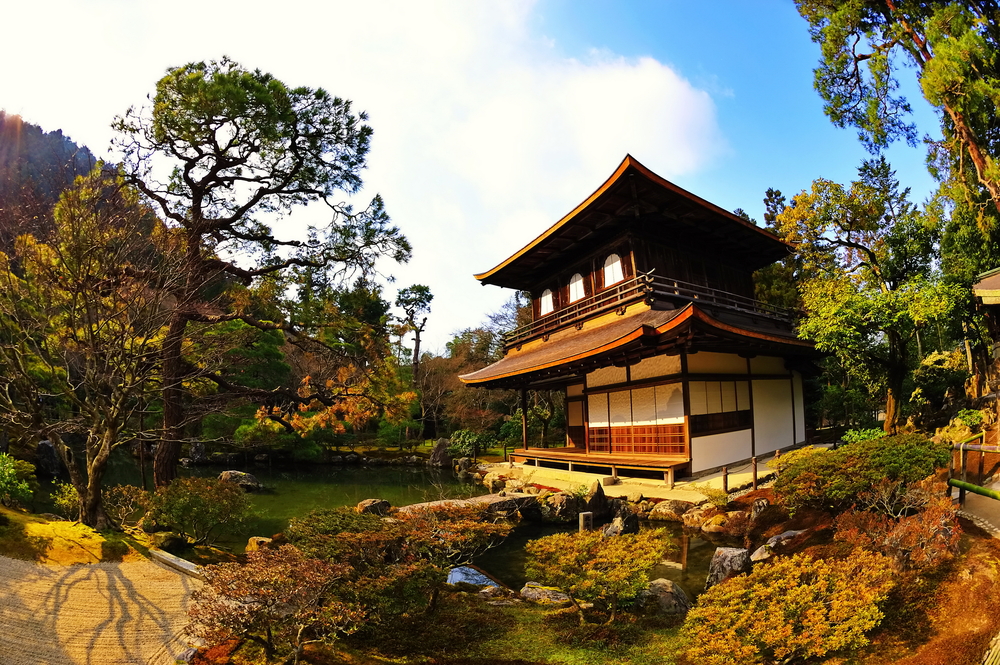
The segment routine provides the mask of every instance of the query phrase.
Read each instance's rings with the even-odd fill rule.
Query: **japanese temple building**
[[[528,446],[526,426],[523,447],[512,453],[512,460],[531,464],[618,475],[618,469],[662,472],[667,481],[737,463],[806,441],[802,376],[816,353],[811,343],[796,338],[790,313],[754,300],[752,272],[788,255],[790,248],[772,234],[676,186],[627,156],[607,181],[576,208],[518,252],[490,270],[475,276],[481,282],[531,293],[532,323],[507,333],[503,359],[460,379],[470,386],[521,390],[540,389],[565,391],[566,447],[542,448]]]

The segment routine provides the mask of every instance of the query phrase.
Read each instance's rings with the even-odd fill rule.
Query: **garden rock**
[[[726,580],[748,571],[750,565],[749,554],[747,550],[741,548],[719,547],[715,552],[711,561],[705,587],[706,590]]]
[[[559,522],[572,522],[576,521],[579,513],[579,503],[576,496],[562,492],[551,494],[541,495],[540,504],[542,518],[546,521]]]
[[[648,519],[658,521],[684,522],[684,515],[695,506],[691,502],[676,500],[664,500],[654,505],[648,516]]]
[[[691,508],[682,515],[682,521],[685,527],[700,529],[709,518],[717,512],[714,506],[696,506]]]
[[[639,519],[637,515],[631,513],[627,515],[615,517],[611,522],[603,528],[603,533],[605,537],[610,537],[619,535],[634,534],[639,533],[640,528]]]
[[[528,581],[520,591],[520,597],[529,601],[544,605],[568,605],[572,602],[569,596],[555,588],[543,586],[536,582]]]
[[[768,560],[774,556],[769,545],[764,544],[751,554],[750,559],[752,563],[756,563]]]
[[[205,444],[200,441],[196,441],[190,444],[188,458],[195,464],[205,461],[206,457],[205,448]]]
[[[156,548],[166,551],[173,554],[177,554],[183,551],[187,548],[188,544],[186,539],[178,534],[173,532],[159,532],[151,535],[149,540],[151,545]]]
[[[381,517],[387,515],[391,507],[390,501],[386,500],[373,498],[364,500],[358,503],[356,507],[356,511],[361,514],[373,514]]]
[[[780,548],[788,542],[805,532],[805,530],[789,530],[770,538],[766,541],[766,545],[772,548]]]
[[[497,471],[491,471],[485,475],[482,482],[485,487],[492,493],[496,493],[505,489],[507,482],[506,476]]]
[[[330,457],[329,458],[329,462],[332,464],[342,464],[344,460],[342,456],[338,455],[334,455]]]
[[[471,458],[467,457],[462,457],[455,461],[455,471],[460,472],[467,471],[473,466],[473,462]]]
[[[61,461],[51,441],[47,440],[43,440],[38,443],[36,447],[36,469],[46,475],[51,477],[55,477],[59,475],[63,468]]]
[[[673,581],[664,578],[660,578],[650,582],[646,589],[640,592],[636,599],[637,607],[646,612],[660,614],[668,616],[686,615],[692,607],[690,599],[681,587]]]
[[[711,517],[702,524],[701,530],[706,533],[722,533],[726,532],[730,517],[725,513],[720,513]]]
[[[591,484],[588,492],[585,497],[585,505],[580,511],[588,511],[594,513],[595,520],[609,516],[609,504],[602,485],[599,480],[595,480]]]
[[[459,482],[464,483],[472,483],[475,479],[475,475],[466,470],[456,472],[456,476]]]
[[[262,487],[259,481],[251,474],[244,472],[233,470],[222,471],[218,477],[219,481],[234,483],[240,486],[244,491],[249,492],[259,491]]]
[[[428,462],[429,466],[440,468],[447,468],[451,466],[451,458],[448,453],[449,439],[441,438],[436,443],[430,455]]]
[[[755,500],[752,505],[751,516],[751,520],[755,520],[771,505],[767,498],[762,497]]]
[[[360,457],[354,453],[349,453],[344,456],[344,463],[349,464],[356,464],[360,461]]]
[[[459,566],[449,570],[448,576],[446,582],[450,584],[466,583],[482,587],[487,586],[499,586],[496,582],[479,570],[473,567],[467,566]]]
[[[249,538],[245,551],[250,552],[257,551],[261,549],[267,549],[273,541],[273,538],[255,536]]]

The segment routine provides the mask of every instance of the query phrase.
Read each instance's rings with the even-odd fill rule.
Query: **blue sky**
[[[141,105],[167,67],[228,55],[245,65],[268,71],[290,84],[323,87],[367,110],[375,132],[361,199],[381,192],[392,217],[414,244],[414,259],[406,266],[382,266],[398,280],[384,289],[390,301],[398,287],[427,283],[436,296],[425,337],[428,349],[440,351],[455,331],[479,324],[510,295],[498,287],[481,287],[472,276],[501,262],[591,194],[629,153],[662,176],[726,209],[741,208],[762,221],[764,191],[773,186],[790,197],[820,177],[848,183],[866,154],[851,129],[836,129],[825,117],[811,77],[819,52],[792,3],[769,0],[718,1],[464,0],[389,1],[289,0],[279,5],[261,0],[173,0],[168,11],[155,0],[37,0],[7,7],[5,39],[0,42],[0,107],[50,130],[56,128],[108,158],[111,120],[132,105]],[[934,186],[923,165],[925,149],[896,146],[887,155],[915,200],[923,200]],[[325,210],[309,207],[280,222],[280,234],[293,237],[326,220]],[[909,84],[920,134],[937,133],[937,119]]]

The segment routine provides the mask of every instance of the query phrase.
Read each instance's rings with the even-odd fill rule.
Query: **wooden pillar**
[[[522,444],[524,449],[528,449],[528,437],[527,414],[527,389],[522,387],[520,394],[520,402],[522,417]]]

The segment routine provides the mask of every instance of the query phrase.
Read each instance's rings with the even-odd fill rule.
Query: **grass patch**
[[[69,565],[73,564],[136,560],[149,554],[145,545],[126,533],[114,532],[100,533],[80,523],[68,521],[50,521],[40,516],[13,510],[0,506],[0,555],[23,560]]]

